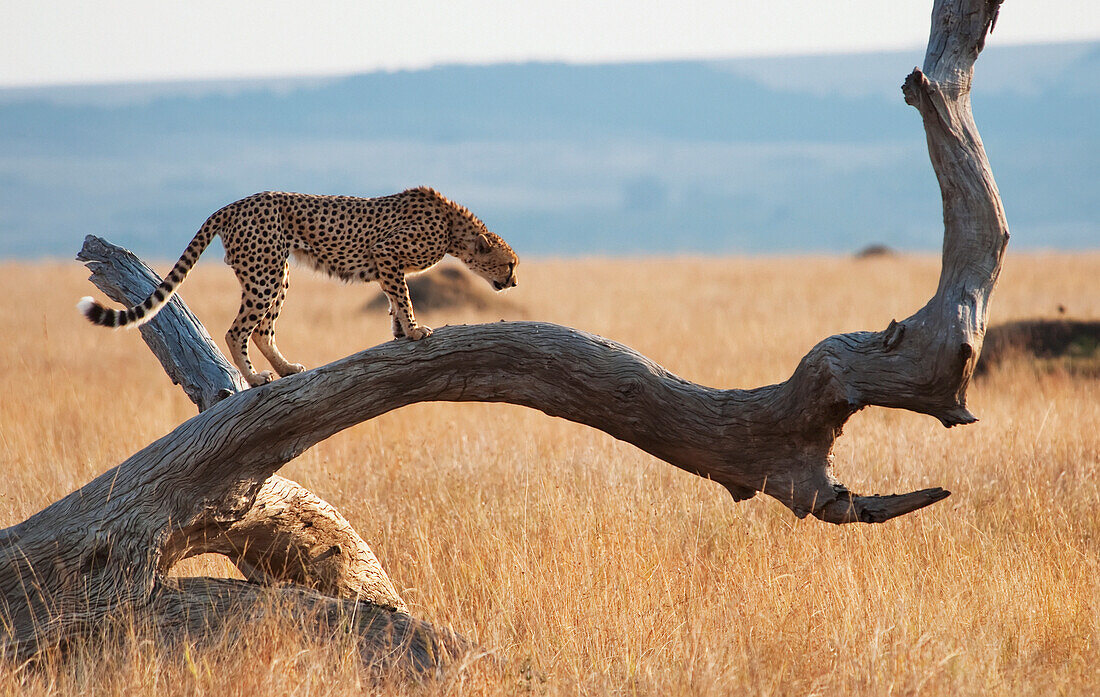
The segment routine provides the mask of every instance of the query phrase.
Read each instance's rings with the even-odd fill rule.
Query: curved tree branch
[[[268,586],[288,583],[314,589],[329,596],[366,602],[387,610],[407,612],[407,607],[369,546],[334,507],[297,483],[273,474],[264,481],[251,505],[239,519],[228,522],[205,516],[186,528],[175,530],[164,545],[165,558],[180,560],[203,553],[222,554],[229,558],[250,582]]]

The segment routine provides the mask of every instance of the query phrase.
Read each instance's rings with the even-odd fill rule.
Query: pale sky
[[[416,68],[443,63],[479,63],[534,60],[581,62],[724,57],[792,53],[845,52],[907,48],[922,49],[927,40],[932,0],[682,0],[659,2],[644,0],[441,0],[437,1],[313,0],[308,2],[209,0],[0,0],[0,87],[79,83],[339,74],[383,69]],[[1003,44],[1100,39],[1100,0],[1006,0],[992,41]]]

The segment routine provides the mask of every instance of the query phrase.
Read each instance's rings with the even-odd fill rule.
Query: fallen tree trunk
[[[168,563],[159,570],[147,595],[139,604],[120,596],[91,612],[63,618],[55,616],[63,600],[49,608],[54,614],[25,639],[12,631],[5,646],[9,655],[25,656],[79,633],[104,630],[116,619],[152,631],[163,640],[217,635],[223,631],[240,631],[254,622],[268,620],[278,611],[296,617],[305,631],[324,637],[350,631],[358,643],[363,661],[369,664],[427,670],[472,647],[452,632],[444,631],[404,614],[406,607],[368,545],[334,507],[293,481],[274,475],[263,481],[249,505],[234,516],[198,515],[190,525],[172,528],[163,544],[167,559],[179,560],[202,553],[220,553],[232,560],[252,584],[223,579],[166,578]],[[247,387],[237,370],[222,356],[204,329],[178,297],[152,321],[142,327],[142,336],[174,382],[179,383],[201,411]],[[93,283],[116,301],[132,303],[147,296],[160,281],[147,266],[127,251],[89,235],[78,258],[90,265]],[[96,543],[116,533],[102,531],[128,522],[96,520],[95,539],[67,540],[77,548],[68,553],[78,559],[84,554],[82,574],[98,564],[110,565],[114,547]],[[33,537],[4,537],[19,544],[7,550],[21,554],[34,546]],[[157,503],[138,499],[123,507],[131,515],[142,516],[141,506]],[[39,584],[45,574],[34,573]],[[13,580],[0,574],[0,582]]]
[[[193,526],[175,531],[165,544],[169,557],[181,559],[205,553],[218,553],[227,556],[249,580],[267,585],[285,582],[307,586],[334,597],[363,600],[385,608],[405,611],[405,605],[369,546],[335,508],[294,481],[274,475],[264,481],[250,507],[237,521],[201,520]],[[180,385],[201,411],[248,387],[240,372],[228,361],[178,295],[153,320],[139,327],[143,338],[174,383]],[[128,305],[140,304],[162,281],[146,264],[126,250],[89,234],[77,258],[92,270],[91,282],[115,301]]]
[[[994,0],[937,0],[923,73],[916,69],[904,85],[905,99],[920,111],[943,197],[945,227],[942,275],[935,296],[914,315],[879,332],[858,332],[826,338],[809,352],[786,382],[749,390],[712,389],[683,380],[626,347],[593,335],[546,323],[528,322],[442,328],[423,342],[390,342],[325,366],[225,398],[89,484],[18,525],[0,532],[0,598],[10,646],[23,653],[45,637],[55,639],[122,608],[149,608],[166,586],[163,574],[188,551],[172,541],[212,523],[228,527],[247,517],[265,483],[284,463],[333,433],[401,406],[422,401],[480,401],[517,403],[603,430],[678,467],[722,483],[739,501],[764,491],[801,516],[811,514],[830,523],[881,522],[942,499],[948,492],[934,488],[897,496],[856,496],[831,477],[833,445],[850,415],[871,404],[935,415],[946,427],[975,421],[965,404],[965,392],[982,344],[989,298],[998,276],[1008,234],[1001,203],[968,105],[972,67],[1000,4]]]

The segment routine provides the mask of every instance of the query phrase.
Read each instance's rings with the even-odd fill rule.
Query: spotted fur
[[[246,345],[250,336],[280,376],[301,372],[304,366],[287,362],[275,345],[275,325],[288,289],[288,260],[291,254],[319,270],[346,281],[377,281],[389,299],[394,337],[418,340],[430,335],[432,328],[416,323],[405,279],[405,274],[425,270],[451,253],[499,291],[516,285],[517,256],[505,241],[490,231],[470,211],[429,188],[421,187],[377,199],[275,192],[258,193],[221,208],[205,222],[164,281],[142,304],[120,310],[106,308],[89,297],[83,298],[77,306],[89,321],[107,327],[136,327],[150,320],[171,298],[215,235],[220,234],[226,252],[225,261],[233,268],[243,289],[239,313],[225,337],[233,359],[250,385],[261,385],[273,379],[271,371],[254,372]]]

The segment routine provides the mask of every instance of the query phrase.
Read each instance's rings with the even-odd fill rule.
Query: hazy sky
[[[641,0],[397,0],[389,3],[372,0],[253,1],[193,0],[169,2],[144,0],[0,0],[0,86],[122,81],[325,74],[414,67],[457,62],[474,63],[528,60],[590,61],[717,57],[786,53],[841,52],[924,46],[927,39],[931,0],[687,0],[656,2]],[[1006,44],[1100,38],[1100,0],[1007,0],[993,40]]]

